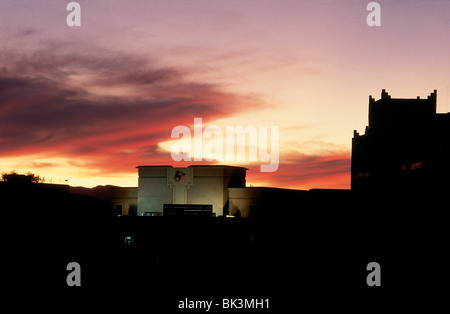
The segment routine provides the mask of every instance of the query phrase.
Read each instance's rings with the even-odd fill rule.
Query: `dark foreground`
[[[336,297],[344,303],[364,300],[369,304],[412,291],[427,292],[445,287],[448,265],[448,217],[444,209],[430,208],[426,214],[417,208],[401,208],[394,214],[389,209],[374,211],[372,206],[380,207],[375,202],[362,209],[358,207],[338,208],[320,213],[283,210],[288,214],[254,218],[162,217],[114,217],[102,214],[87,216],[68,211],[66,214],[42,216],[28,212],[27,216],[14,215],[2,221],[3,230],[7,230],[5,254],[1,255],[6,264],[3,269],[12,295],[33,297],[50,306],[61,298],[72,305],[95,301],[109,307],[143,305],[153,313],[185,311],[178,308],[181,300],[211,300],[215,304],[222,304],[223,299],[242,299],[234,303],[235,307],[252,304],[252,299],[269,300],[268,307],[258,311],[280,312],[301,309],[311,302],[318,308],[325,306],[336,306],[329,300]],[[68,287],[66,280],[70,272],[66,268],[70,262],[78,262],[81,268],[81,286]],[[381,265],[381,286],[368,287],[366,280],[370,272],[366,268],[371,261]],[[213,307],[210,311],[236,311],[245,309],[224,309],[222,305]],[[312,297],[319,297],[321,302],[312,301]]]

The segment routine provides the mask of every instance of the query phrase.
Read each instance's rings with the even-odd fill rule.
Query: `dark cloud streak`
[[[89,49],[83,54],[70,53],[70,50],[56,43],[51,49],[40,48],[30,53],[15,53],[11,51],[3,51],[0,60],[0,156],[25,155],[40,152],[52,152],[73,158],[89,155],[100,160],[108,159],[114,151],[129,148],[141,156],[155,155],[161,157],[156,143],[170,139],[170,132],[174,126],[182,124],[189,125],[195,116],[210,120],[232,114],[245,108],[251,109],[259,101],[253,98],[224,92],[213,84],[193,82],[184,79],[185,73],[172,68],[159,66],[150,58]],[[153,155],[148,149],[154,149]],[[168,152],[166,158],[171,159]]]

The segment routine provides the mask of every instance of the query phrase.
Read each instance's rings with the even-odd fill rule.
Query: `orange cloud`
[[[320,155],[297,155],[291,154],[280,159],[280,164],[278,170],[273,173],[263,173],[258,171],[259,167],[255,166],[250,167],[247,177],[247,181],[249,184],[298,189],[325,188],[341,188],[345,189],[350,188],[350,178],[351,160],[350,153],[334,153],[333,152]]]

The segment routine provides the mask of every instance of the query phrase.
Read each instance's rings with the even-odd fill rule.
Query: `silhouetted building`
[[[365,134],[361,135],[355,130],[352,142],[352,153],[351,188],[356,191],[381,190],[388,192],[393,190],[410,192],[415,191],[448,190],[450,186],[450,113],[442,114],[436,113],[436,107],[437,91],[432,92],[426,99],[393,99],[383,88],[380,99],[376,100],[369,95],[369,124],[366,128]]]

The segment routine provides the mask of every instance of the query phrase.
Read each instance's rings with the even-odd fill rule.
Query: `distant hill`
[[[71,194],[76,194],[89,196],[97,198],[105,202],[107,202],[111,201],[111,190],[112,188],[116,188],[118,186],[110,185],[100,185],[93,188],[88,188],[79,186],[75,187],[70,186],[69,190]]]

